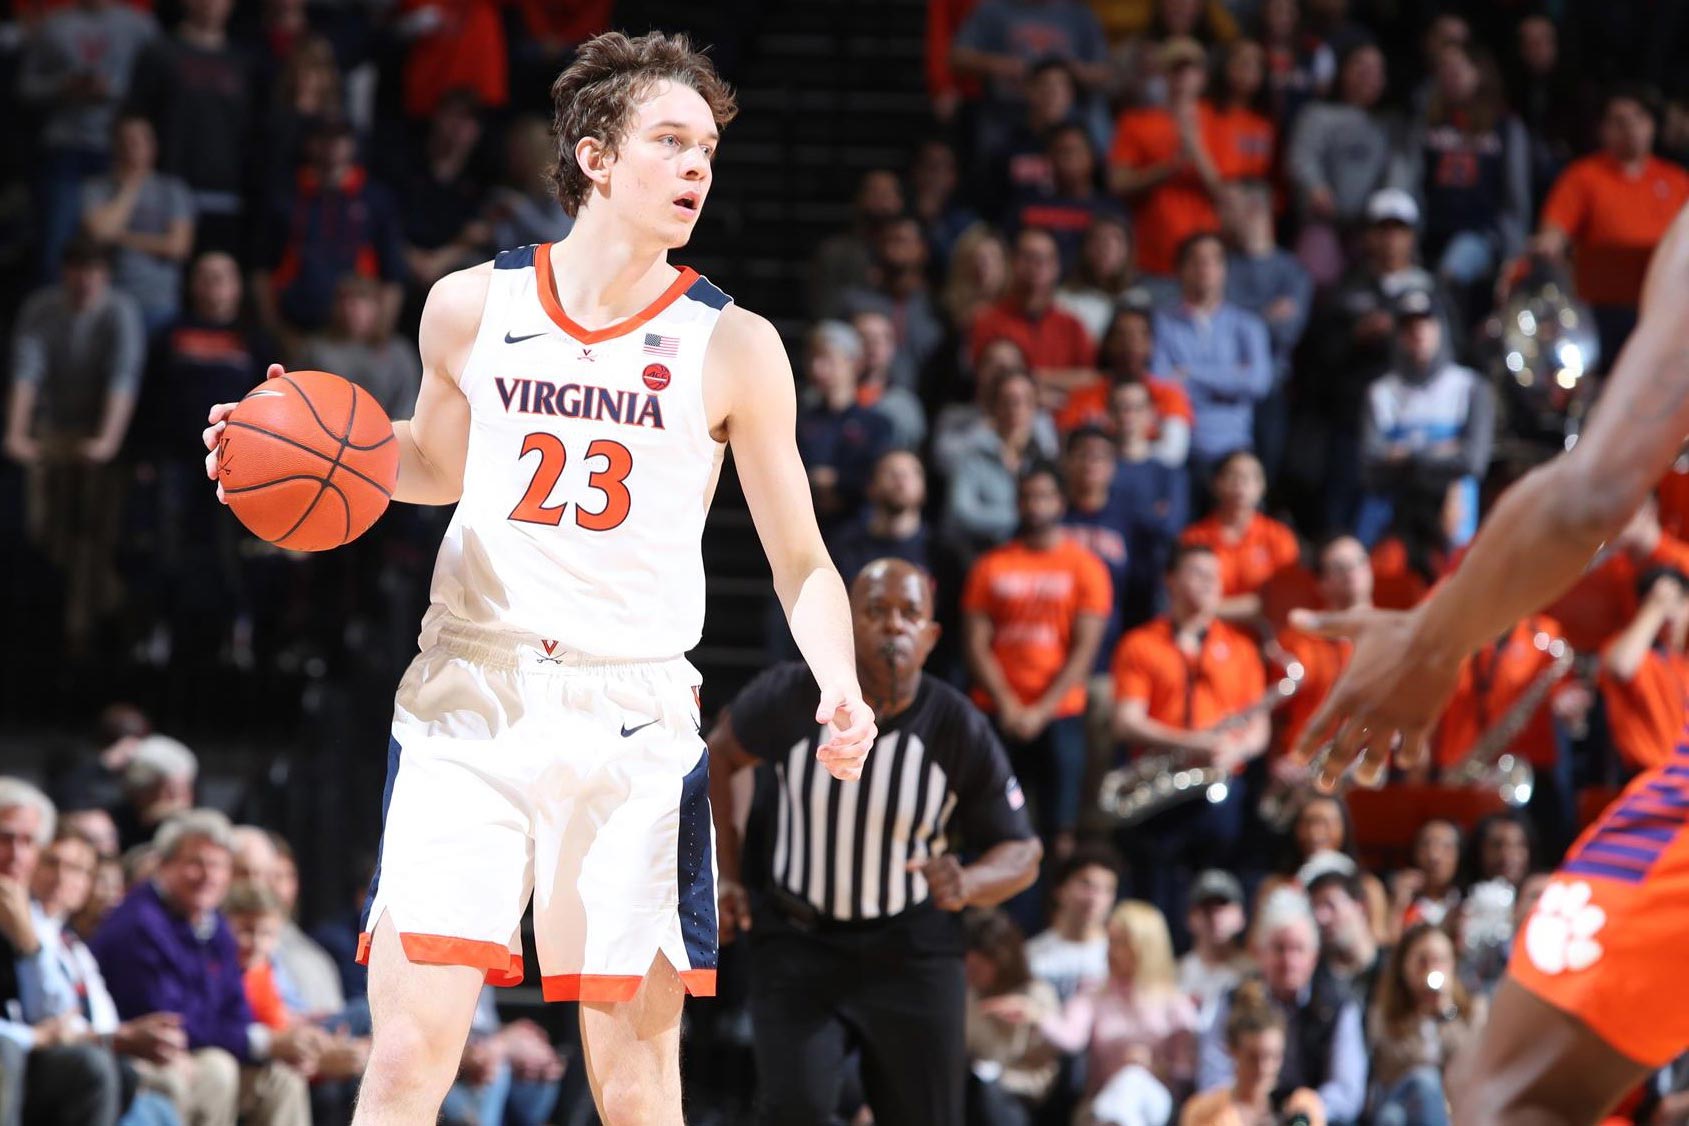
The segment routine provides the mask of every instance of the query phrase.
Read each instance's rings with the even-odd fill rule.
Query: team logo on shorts
[[[557,653],[559,642],[547,639],[541,641],[541,645],[544,650],[544,655],[537,658],[542,663],[562,664],[565,658]]]
[[[1568,971],[1581,971],[1593,965],[1603,956],[1604,949],[1596,937],[1605,925],[1606,913],[1600,906],[1590,902],[1593,894],[1587,882],[1563,883],[1556,879],[1546,888],[1527,925],[1524,938],[1526,952],[1534,966],[1544,974],[1555,975]]]
[[[660,363],[651,363],[646,366],[642,374],[643,381],[648,388],[653,391],[661,391],[669,385],[671,378],[671,374],[668,368]]]

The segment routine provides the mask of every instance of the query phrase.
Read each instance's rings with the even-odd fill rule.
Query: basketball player
[[[876,729],[857,682],[847,594],[822,545],[796,446],[794,378],[776,330],[666,255],[687,242],[709,190],[718,134],[736,111],[730,91],[684,37],[605,35],[588,42],[554,86],[558,198],[577,221],[566,241],[515,250],[440,280],[427,298],[419,335],[425,371],[414,418],[394,425],[402,456],[395,500],[458,506],[438,558],[420,652],[397,690],[379,862],[361,948],[369,963],[374,1042],[355,1117],[360,1126],[431,1123],[456,1072],[481,984],[522,981],[518,924],[531,892],[545,997],[579,1001],[586,1066],[602,1120],[611,1126],[681,1123],[678,1033],[684,993],[713,994],[717,929],[705,747],[698,730],[698,674],[681,655],[698,643],[705,602],[700,537],[724,451],[729,443],[792,630],[820,689],[818,759],[835,778],[857,779]],[[213,408],[205,444],[215,448],[229,405]]]
[[[1679,213],[1650,262],[1637,328],[1619,358],[1591,422],[1574,449],[1528,474],[1501,498],[1462,565],[1416,609],[1397,613],[1369,610],[1307,616],[1301,624],[1356,641],[1351,664],[1299,743],[1300,756],[1336,736],[1321,782],[1332,786],[1358,757],[1363,777],[1380,775],[1396,745],[1409,766],[1424,756],[1426,740],[1453,687],[1463,658],[1572,585],[1606,539],[1618,534],[1672,462],[1689,430],[1689,213]],[[1689,1047],[1689,1006],[1683,1005],[1682,953],[1689,931],[1689,741],[1688,732],[1668,761],[1643,773],[1574,847],[1525,925],[1479,1048],[1465,1056],[1450,1082],[1456,1125],[1592,1124],[1647,1075]]]

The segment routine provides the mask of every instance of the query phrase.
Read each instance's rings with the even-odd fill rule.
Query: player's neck
[[[675,270],[668,262],[666,249],[637,243],[615,228],[610,220],[583,209],[570,235],[550,248],[551,276],[559,304],[569,317],[591,331],[633,317],[655,301],[674,280]]]

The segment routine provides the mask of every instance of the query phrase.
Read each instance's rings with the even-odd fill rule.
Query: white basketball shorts
[[[684,658],[639,662],[595,660],[548,642],[446,625],[431,629],[398,688],[383,805],[383,833],[357,958],[366,961],[371,937],[383,915],[391,918],[410,962],[481,968],[495,986],[524,981],[519,923],[531,896],[544,997],[548,1000],[623,1001],[631,999],[658,954],[665,956],[693,995],[714,995],[717,947],[714,847],[708,796],[707,751],[699,730],[698,673]]]

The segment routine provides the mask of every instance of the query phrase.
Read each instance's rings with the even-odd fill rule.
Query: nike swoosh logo
[[[623,738],[627,738],[640,731],[659,722],[658,720],[652,720],[632,728],[631,729],[624,724],[622,725],[620,733]]]
[[[512,336],[508,330],[504,337],[504,342],[508,344],[515,344],[539,337],[549,335],[544,332],[525,335],[520,337]]]

